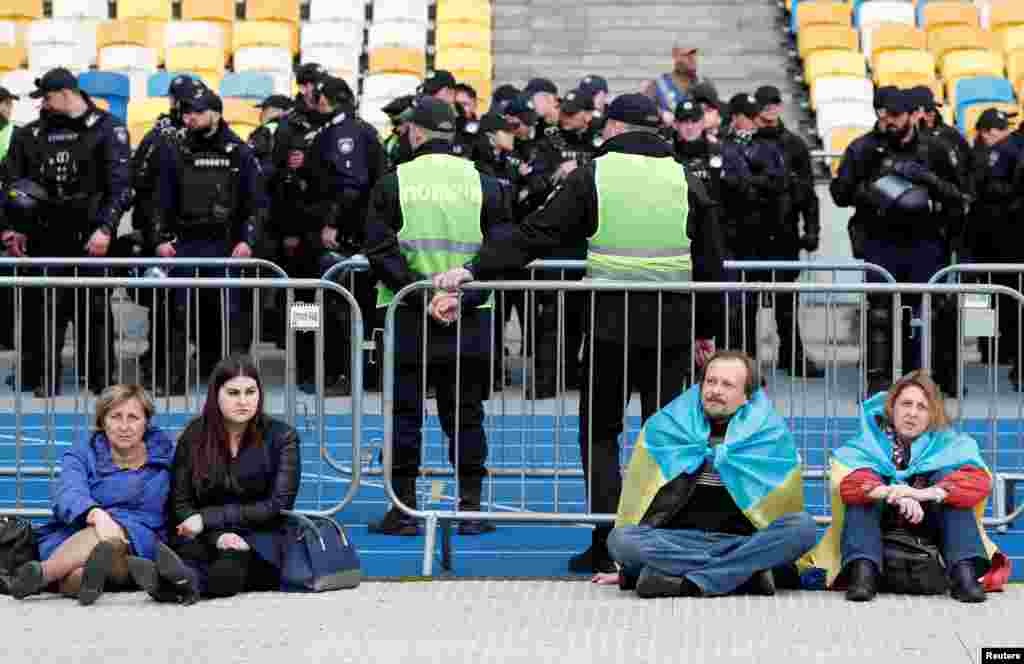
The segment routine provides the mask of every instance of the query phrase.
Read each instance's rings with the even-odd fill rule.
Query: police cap
[[[174,77],[169,83],[167,96],[176,101],[181,101],[195,96],[196,91],[206,87],[202,82],[191,77],[191,76],[182,74]]]
[[[676,106],[674,115],[676,120],[682,122],[694,122],[703,118],[703,112],[700,104],[694,101],[689,100],[681,102]]]
[[[591,111],[595,110],[593,94],[586,90],[579,89],[568,92],[561,100],[560,110],[565,113],[572,114],[583,111]]]
[[[55,92],[66,89],[78,90],[78,80],[70,71],[64,68],[55,68],[48,71],[40,78],[36,78],[34,82],[37,89],[30,93],[31,98],[40,98],[51,92]]]
[[[396,116],[400,115],[410,107],[414,99],[414,95],[403,95],[391,101],[380,110],[393,118]]]
[[[12,94],[7,88],[0,86],[0,102],[11,100],[18,100],[19,96]]]
[[[223,112],[223,104],[221,98],[211,90],[204,87],[196,89],[192,97],[181,100],[181,108],[183,113],[196,113],[208,111]]]
[[[745,93],[740,93],[733,96],[728,103],[729,108],[731,115],[742,115],[749,118],[753,118],[759,114],[761,110],[761,106],[753,95]]]
[[[349,85],[344,79],[328,75],[325,75],[316,82],[316,92],[326,98],[331,104],[350,103],[354,100],[354,95]]]
[[[538,116],[531,100],[527,95],[522,95],[510,101],[504,110],[504,114],[514,116],[525,124],[530,125],[536,123]]]
[[[608,93],[609,89],[607,81],[605,78],[598,75],[589,75],[580,80],[578,87],[582,90],[588,90],[595,96],[601,92]]]
[[[503,84],[494,90],[492,94],[492,106],[496,107],[500,110],[504,110],[510,102],[521,94],[521,91],[513,85],[509,84]]]
[[[938,105],[935,99],[934,94],[931,88],[927,86],[916,86],[907,91],[913,98],[913,105],[915,109],[921,109],[927,111],[935,111]]]
[[[873,105],[876,111],[885,109],[888,98],[893,93],[898,92],[898,88],[895,86],[880,86],[875,91],[873,101]]]
[[[881,101],[881,108],[890,114],[896,114],[909,113],[913,111],[918,107],[917,102],[917,98],[912,90],[895,89],[888,92]]]
[[[706,82],[701,82],[694,86],[691,90],[690,96],[695,102],[721,110],[722,103],[714,86]]]
[[[424,80],[419,89],[420,94],[425,95],[433,95],[445,88],[454,88],[456,85],[456,80],[449,70],[440,69],[435,71],[431,77]]]
[[[755,92],[754,96],[757,102],[762,108],[769,105],[779,104],[783,103],[781,92],[776,86],[766,85],[758,88]]]
[[[456,119],[455,112],[451,105],[441,100],[427,96],[421,96],[415,99],[410,110],[409,121],[416,125],[425,129],[441,132],[454,132]]]
[[[327,70],[321,65],[317,63],[306,63],[299,66],[295,72],[297,84],[302,85],[310,83],[315,83],[328,74]]]
[[[558,94],[557,86],[549,79],[537,77],[529,80],[524,90],[524,94],[531,97],[535,94],[540,93],[546,93],[554,95]]]
[[[483,133],[499,131],[511,131],[512,127],[505,117],[498,112],[490,111],[482,116],[479,122],[479,132]]]
[[[286,96],[278,94],[273,95],[272,94],[254,107],[262,109],[267,108],[273,108],[288,111],[294,106],[293,100]]]
[[[1016,117],[1016,114],[1010,114],[1004,111],[994,108],[987,108],[979,117],[976,123],[976,129],[980,131],[983,130],[996,129],[1005,130],[1009,128],[1010,124],[1010,118]]]
[[[606,114],[607,118],[635,125],[651,127],[658,127],[660,123],[659,113],[653,101],[645,95],[637,93],[622,94],[615,98],[608,107]]]

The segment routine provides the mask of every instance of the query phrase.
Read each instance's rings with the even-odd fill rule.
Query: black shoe
[[[133,556],[128,556],[127,561],[128,569],[133,581],[155,601],[163,603],[179,603],[179,597],[173,590],[171,586],[165,584],[160,578],[155,563],[149,560]]]
[[[968,603],[978,603],[986,601],[986,593],[976,576],[975,566],[972,561],[966,560],[956,564],[950,573],[951,587],[951,596],[958,601]]]
[[[570,558],[568,566],[571,572],[591,574],[598,573],[611,573],[616,571],[616,567],[605,547],[599,547],[592,544],[587,550]]]
[[[857,559],[849,564],[849,584],[845,596],[848,601],[859,602],[873,601],[877,593],[878,579],[878,570],[872,561],[864,559]]]
[[[795,377],[801,377],[813,379],[819,378],[823,378],[825,374],[824,370],[811,360],[798,359],[793,365],[787,362],[779,362],[785,372],[789,375]]]
[[[173,587],[179,602],[187,605],[195,603],[199,598],[199,593],[193,580],[193,576],[179,556],[166,544],[157,543],[156,569],[159,577]]]
[[[496,532],[496,526],[492,523],[488,521],[478,520],[461,521],[457,529],[458,534],[472,536]]]
[[[406,514],[395,507],[391,507],[382,520],[368,524],[368,533],[377,534],[399,536],[415,536],[420,534],[419,523],[417,519]]]
[[[701,589],[689,579],[661,574],[653,570],[648,566],[643,569],[637,581],[636,588],[637,594],[643,598],[674,597],[698,597],[702,595]]]
[[[103,593],[106,581],[112,571],[114,554],[114,546],[112,542],[106,541],[100,541],[92,550],[83,568],[82,582],[78,595],[79,604],[86,606],[94,604]]]
[[[9,584],[9,590],[12,597],[20,600],[32,595],[40,593],[46,587],[47,583],[45,580],[41,563],[37,561],[31,561],[23,564],[16,570],[13,578]]]
[[[734,591],[738,594],[745,594],[763,596],[774,596],[776,591],[773,572],[769,569],[765,569],[757,572]]]

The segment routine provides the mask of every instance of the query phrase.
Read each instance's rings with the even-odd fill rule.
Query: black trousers
[[[194,573],[200,593],[205,596],[216,597],[225,597],[244,592],[270,591],[280,589],[280,570],[275,566],[252,551],[223,550],[216,548],[216,539],[221,533],[205,533],[196,538],[189,540],[181,539],[176,544],[175,549],[187,567]]]

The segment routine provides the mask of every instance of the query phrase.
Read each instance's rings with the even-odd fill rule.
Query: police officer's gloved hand
[[[809,252],[814,252],[818,250],[820,242],[818,234],[806,233],[800,239],[800,244],[802,248]]]
[[[899,161],[892,165],[892,172],[906,178],[912,182],[919,183],[926,179],[929,174],[928,169],[917,161]]]

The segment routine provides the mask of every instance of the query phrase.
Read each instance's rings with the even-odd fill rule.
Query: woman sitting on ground
[[[96,401],[95,433],[86,441],[75,445],[63,455],[59,488],[53,509],[54,517],[36,532],[41,562],[26,562],[16,572],[10,588],[13,597],[20,599],[48,588],[76,598],[84,605],[95,603],[109,581],[114,585],[131,585],[126,560],[128,553],[144,559],[154,559],[157,544],[165,539],[165,506],[170,492],[172,459],[174,447],[172,438],[161,430],[148,426],[154,412],[154,405],[141,386],[117,384],[106,389]]]
[[[987,591],[1000,590],[1009,578],[1009,559],[988,539],[980,518],[991,489],[991,477],[974,438],[952,431],[941,393],[926,371],[918,369],[863,404],[862,434],[834,452],[831,465],[833,520],[831,528],[805,561],[827,572],[826,584],[833,588],[847,587],[846,598],[851,601],[871,601],[888,580],[884,560],[883,535],[929,543],[937,548],[945,564],[945,574],[952,597],[962,602],[985,602]],[[932,583],[926,592],[940,592],[943,584]]]
[[[179,440],[173,466],[172,522],[177,527],[171,546],[160,545],[154,563],[140,558],[129,558],[129,568],[135,581],[156,600],[191,604],[201,597],[227,597],[244,591],[279,590],[284,512],[293,508],[300,482],[299,438],[293,427],[264,415],[264,394],[257,369],[249,356],[233,355],[217,364],[209,381],[209,389],[202,415],[189,423]]]

